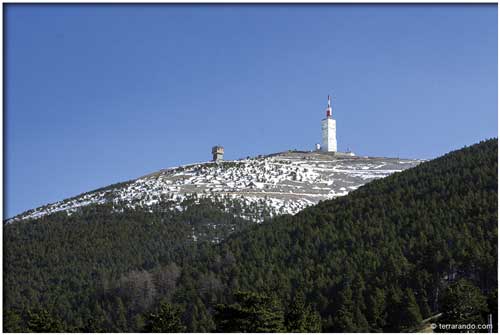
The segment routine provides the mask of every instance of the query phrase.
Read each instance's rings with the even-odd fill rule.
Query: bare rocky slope
[[[211,198],[230,206],[238,202],[248,209],[245,218],[261,222],[266,215],[294,214],[306,207],[327,199],[343,196],[372,180],[382,178],[394,173],[416,166],[424,160],[336,155],[332,153],[289,151],[253,158],[216,163],[212,162],[198,163],[165,169],[127,182],[112,185],[71,198],[24,212],[8,220],[7,224],[20,220],[37,218],[56,212],[65,211],[69,214],[86,205],[112,202],[118,210],[124,206],[134,208],[138,206],[147,208],[159,203],[168,203],[181,211],[184,198]]]

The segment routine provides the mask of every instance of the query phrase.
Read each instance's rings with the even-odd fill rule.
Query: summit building
[[[332,109],[331,104],[330,95],[328,95],[328,105],[326,111],[326,118],[321,121],[322,125],[322,141],[321,150],[327,152],[337,152],[336,128],[336,120],[332,116]]]

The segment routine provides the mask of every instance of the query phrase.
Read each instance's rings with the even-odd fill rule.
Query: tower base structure
[[[327,152],[337,152],[336,128],[336,120],[328,116],[322,120],[322,143],[321,150]]]

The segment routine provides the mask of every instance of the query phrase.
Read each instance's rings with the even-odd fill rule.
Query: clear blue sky
[[[320,120],[324,117],[327,93],[334,96],[333,114],[337,121],[339,151],[348,148],[361,155],[418,158],[432,158],[484,139],[497,136],[497,5],[109,5],[38,5],[8,4],[4,7],[5,23],[4,65],[5,73],[4,148],[5,218],[22,211],[113,183],[132,179],[163,168],[209,160],[212,144],[224,145],[227,160],[293,149],[312,149],[321,138]]]

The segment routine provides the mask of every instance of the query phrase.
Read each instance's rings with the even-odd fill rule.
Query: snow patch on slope
[[[313,152],[286,152],[261,158],[246,159],[219,163],[210,162],[198,163],[167,169],[139,178],[132,182],[47,205],[21,214],[6,222],[10,223],[19,220],[38,218],[56,212],[65,211],[69,214],[84,206],[111,202],[132,208],[141,207],[147,208],[164,201],[171,201],[178,210],[182,210],[181,203],[188,196],[196,195],[197,197],[216,198],[231,207],[231,201],[237,201],[246,206],[264,208],[259,215],[248,218],[261,222],[265,217],[283,214],[294,214],[308,206],[315,204],[322,200],[343,196],[372,180],[384,177],[419,164],[422,160],[405,160],[388,158],[340,157]]]

